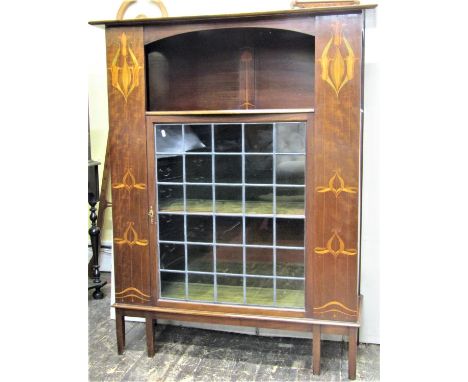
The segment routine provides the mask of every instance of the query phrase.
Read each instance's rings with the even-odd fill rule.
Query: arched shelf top
[[[231,29],[244,29],[257,28],[277,30],[300,33],[305,35],[314,36],[315,32],[315,18],[308,15],[301,15],[303,16],[292,18],[273,18],[265,20],[246,20],[242,19],[236,20],[229,20],[221,23],[205,22],[186,24],[148,26],[144,28],[144,43],[146,45],[168,38],[180,35],[194,32],[211,31]]]
[[[300,39],[304,40],[309,39],[312,43],[315,37],[312,33],[308,33],[291,29],[275,27],[246,26],[244,27],[233,26],[231,27],[225,27],[201,29],[179,33],[157,39],[151,42],[145,44],[145,50],[150,51],[155,47],[169,44],[173,41],[194,40],[205,40],[208,44],[210,40],[217,40],[226,36],[243,35],[245,40],[245,44],[252,43],[262,35],[269,35],[274,34],[281,37],[283,39],[289,39],[292,41]]]

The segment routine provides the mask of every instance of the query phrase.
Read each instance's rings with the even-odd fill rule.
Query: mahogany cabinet
[[[360,323],[359,268],[363,54],[364,10],[374,5],[349,5],[338,7],[324,6],[311,9],[249,14],[90,22],[105,25],[106,31],[113,215],[116,323],[119,355],[124,349],[124,316],[146,317],[148,355],[154,355],[153,325],[157,318],[313,332],[313,372],[320,373],[320,337],[322,332],[349,336],[349,378],[355,378],[357,334]]]

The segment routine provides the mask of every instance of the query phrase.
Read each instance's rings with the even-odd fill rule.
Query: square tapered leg
[[[117,341],[117,345],[118,355],[122,355],[124,350],[125,344],[125,317],[120,309],[116,309],[116,329]]]
[[[312,354],[313,358],[313,374],[315,375],[319,375],[320,373],[321,347],[321,330],[320,325],[313,325],[313,350]]]
[[[348,377],[351,381],[356,379],[356,366],[357,344],[357,336],[358,328],[349,328],[348,349]]]
[[[155,353],[154,340],[154,322],[152,317],[149,313],[146,316],[146,333],[147,347],[148,357],[153,357]]]

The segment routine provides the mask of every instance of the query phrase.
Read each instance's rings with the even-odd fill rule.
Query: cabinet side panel
[[[128,27],[124,28],[106,28],[109,110],[109,130],[111,157],[112,201],[114,248],[114,262],[117,303],[149,304],[151,300],[151,293],[149,271],[149,248],[147,182],[147,165],[145,115],[145,89],[144,64],[143,27]]]
[[[313,231],[309,255],[313,257],[312,266],[312,311],[308,311],[313,318],[349,321],[356,321],[358,314],[358,268],[359,256],[358,252],[359,220],[361,127],[360,116],[361,94],[362,29],[362,14],[349,14],[347,15],[320,16],[316,17],[316,72],[315,87],[316,91],[315,110],[313,165],[314,173],[312,186],[309,190],[313,193],[312,213]]]

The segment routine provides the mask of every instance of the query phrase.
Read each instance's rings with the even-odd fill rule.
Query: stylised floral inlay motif
[[[122,94],[126,103],[129,96],[135,88],[139,86],[139,73],[141,68],[135,55],[128,43],[126,34],[122,33],[119,42],[119,46],[114,57],[110,68],[111,74],[111,85],[115,88]]]
[[[120,292],[116,292],[115,295],[118,298],[124,298],[133,297],[139,299],[143,301],[150,301],[150,296],[142,292],[138,289],[134,287],[129,287],[124,290]]]
[[[321,78],[329,84],[333,89],[338,97],[340,91],[346,83],[354,78],[354,66],[357,59],[349,42],[343,34],[342,30],[343,24],[336,22],[333,25],[333,35],[327,43],[319,60],[321,65],[322,73]]]
[[[244,48],[241,53],[241,68],[239,76],[241,96],[244,102],[239,106],[243,109],[254,109],[255,107],[254,100],[255,102],[255,67],[254,50],[251,48]]]
[[[321,193],[334,192],[336,199],[340,194],[342,192],[349,193],[353,193],[353,194],[357,192],[357,187],[345,186],[344,178],[342,178],[337,170],[335,170],[334,175],[330,178],[328,183],[328,187],[321,186],[316,188],[317,192]]]
[[[332,312],[334,313],[334,317],[336,317],[335,312],[337,312],[350,316],[355,316],[357,315],[357,311],[349,308],[343,304],[337,301],[331,301],[319,307],[314,307],[314,312],[318,314],[322,314]]]
[[[127,244],[131,247],[134,245],[143,246],[147,246],[148,244],[148,240],[144,239],[139,239],[138,235],[135,229],[134,228],[134,222],[129,222],[127,227],[124,233],[123,238],[114,238],[114,242],[119,245]]]
[[[316,254],[322,255],[326,254],[330,254],[336,257],[339,255],[355,256],[358,250],[354,249],[345,249],[345,244],[341,238],[338,234],[336,230],[332,230],[333,234],[329,240],[328,240],[325,248],[320,247],[316,247],[314,250]]]
[[[145,190],[146,188],[146,184],[142,183],[136,183],[136,180],[130,168],[129,167],[123,177],[122,182],[113,184],[112,188],[117,189],[121,189],[123,188],[130,192],[133,188],[140,190]]]

